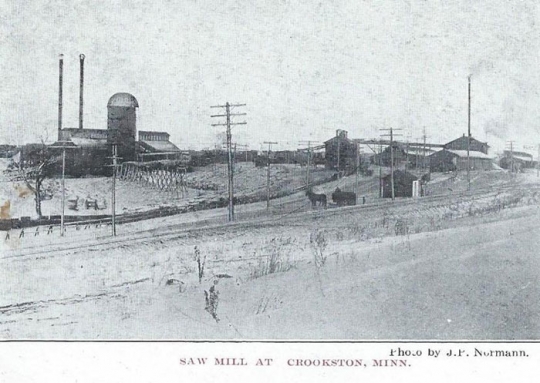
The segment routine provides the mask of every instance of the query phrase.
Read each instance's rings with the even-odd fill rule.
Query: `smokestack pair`
[[[63,101],[63,54],[60,54],[59,59],[59,89],[58,112],[58,140],[61,140],[62,121]],[[79,106],[79,129],[83,129],[83,106],[84,102],[83,98],[84,78],[84,63],[85,57],[84,53],[79,55],[80,63],[80,83]]]

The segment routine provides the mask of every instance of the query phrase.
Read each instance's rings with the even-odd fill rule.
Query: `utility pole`
[[[514,164],[513,147],[513,141],[511,141],[510,144],[511,160],[511,172],[513,173],[515,168]]]
[[[337,148],[337,165],[338,177],[338,181],[341,177],[340,160],[341,152],[340,154],[341,148],[341,132],[344,130],[340,129],[338,129],[336,130]]]
[[[267,210],[269,210],[270,206],[270,163],[271,165],[270,157],[271,145],[276,144],[277,144],[277,142],[273,142],[265,141],[264,144],[268,144],[267,157]]]
[[[248,162],[248,150],[249,146],[244,144],[236,144],[235,142],[235,146],[236,146],[241,149],[244,149],[245,153],[245,162]]]
[[[409,153],[409,137],[407,137],[406,148],[406,154],[405,169],[407,172],[408,167]]]
[[[361,152],[361,147],[359,142],[357,142],[356,145],[356,172],[355,187],[356,201],[358,204],[358,199],[359,181],[360,164]]]
[[[306,190],[310,189],[309,188],[310,182],[310,176],[311,156],[311,144],[317,142],[308,140],[306,141],[301,141],[299,142],[301,145],[306,144],[308,145],[307,152],[307,163],[306,182]]]
[[[62,135],[62,122],[63,100],[63,54],[59,54],[59,83],[58,106],[58,142],[62,139],[61,135]]]
[[[393,151],[394,136],[398,135],[402,135],[400,134],[394,134],[394,130],[403,130],[401,129],[395,129],[392,128],[388,129],[380,129],[384,131],[388,131],[391,133],[383,135],[384,136],[390,136],[390,143],[391,165],[391,191],[392,201],[396,200],[395,199],[395,195],[394,174],[394,153],[393,155],[394,149]]]
[[[471,76],[473,75],[469,75],[468,80],[468,125],[467,148],[467,174],[468,188],[469,192],[471,190],[470,167],[470,150],[471,128]]]
[[[79,129],[83,129],[83,108],[84,100],[83,96],[84,80],[84,63],[85,57],[84,53],[79,55],[80,63],[80,82],[79,103]]]
[[[540,177],[540,169],[539,165],[540,161],[540,144],[537,144],[536,147],[533,145],[531,146],[523,146],[523,149],[530,150],[535,150],[535,148],[537,148],[538,152],[537,157],[537,162],[535,168],[536,166],[537,172],[537,177]],[[534,158],[532,154],[531,157],[533,157],[533,159],[532,161],[534,165]]]
[[[117,163],[118,158],[117,155],[117,143],[113,143],[112,148],[112,158],[113,162],[112,167],[113,167],[112,176],[112,188],[111,209],[111,213],[112,235],[116,237],[116,172],[118,164]]]
[[[382,142],[379,141],[379,154],[378,158],[379,170],[379,198],[382,198],[383,196],[383,192],[382,187],[383,189],[382,180]]]
[[[61,220],[60,235],[64,237],[65,229],[65,177],[66,155],[66,148],[73,148],[77,146],[71,141],[69,140],[64,141],[60,140],[51,145],[51,148],[62,148],[62,180],[61,185],[62,189],[61,212]]]
[[[418,148],[417,152],[422,151],[422,153],[421,170],[423,171],[428,167],[427,165],[426,156],[428,143],[427,145],[427,138],[429,138],[430,137],[426,135],[426,130],[424,126],[422,135],[418,140],[422,141],[419,143],[422,144],[422,147],[418,147]],[[418,164],[420,156],[418,154],[417,157],[417,165],[416,169],[418,169]]]
[[[514,173],[514,168],[515,170],[514,164],[513,145],[513,143],[516,141],[507,141],[508,150],[510,151],[510,173]]]
[[[61,207],[62,211],[61,218],[61,236],[64,236],[65,228],[64,224],[65,218],[65,171],[66,155],[65,146],[62,151],[62,202]]]
[[[228,218],[229,222],[234,221],[234,198],[233,191],[234,169],[232,150],[232,139],[231,126],[236,125],[246,125],[248,122],[243,122],[235,123],[231,122],[231,117],[236,116],[245,116],[247,113],[237,113],[235,114],[231,113],[231,108],[244,106],[247,104],[231,104],[227,101],[225,105],[221,105],[211,106],[211,108],[225,108],[225,114],[216,115],[212,115],[211,118],[220,117],[226,117],[226,123],[211,124],[214,126],[226,126],[227,147],[228,155],[228,187],[229,205]]]
[[[426,131],[424,126],[423,131],[423,155],[422,168],[422,172],[424,172],[426,167]]]
[[[340,129],[336,130],[337,148],[337,165],[338,177],[338,181],[340,178],[340,139],[340,135],[339,137]]]

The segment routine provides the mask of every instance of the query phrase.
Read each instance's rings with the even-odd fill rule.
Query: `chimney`
[[[58,140],[62,139],[61,135],[62,127],[62,118],[63,96],[63,54],[60,54],[59,59],[59,89],[58,110]]]
[[[83,129],[83,99],[84,77],[84,62],[85,56],[84,54],[80,54],[79,59],[80,57],[80,86],[79,107],[79,129]]]

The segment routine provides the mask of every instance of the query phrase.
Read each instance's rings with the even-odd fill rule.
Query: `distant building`
[[[451,150],[445,149],[441,151],[433,153],[429,158],[430,170],[433,172],[444,172],[466,170],[469,162],[471,170],[493,170],[493,158],[481,151],[469,151],[469,157],[467,154],[467,150]]]
[[[137,151],[139,156],[139,161],[146,161],[166,159],[173,160],[179,160],[184,156],[189,156],[189,154],[183,152],[175,145],[171,142],[169,140],[170,135],[166,132],[150,131],[139,131],[139,138]]]
[[[433,148],[414,145],[409,145],[405,143],[395,142],[392,147],[393,149],[393,153],[391,153],[389,144],[382,152],[376,154],[371,157],[371,162],[374,164],[389,167],[391,166],[391,159],[393,155],[393,163],[395,167],[405,166],[408,168],[420,168],[427,167],[429,163],[429,156],[437,151]]]
[[[505,150],[502,157],[500,158],[499,163],[500,166],[505,169],[513,169],[513,171],[518,171],[525,168],[534,168],[536,164],[531,154],[523,152]]]
[[[429,164],[431,172],[442,172],[466,170],[469,163],[471,170],[493,170],[493,157],[488,155],[489,146],[486,142],[482,142],[472,137],[469,138],[464,135],[463,136],[449,142],[443,146],[443,150],[433,153],[429,157]]]
[[[169,141],[169,136],[168,132],[139,131],[139,141],[136,140],[136,110],[139,106],[138,102],[134,96],[128,93],[116,93],[108,101],[107,108],[108,112],[107,129],[94,129],[64,128],[59,131],[59,140],[74,142],[77,147],[67,152],[66,173],[72,176],[95,175],[111,175],[111,167],[112,145],[117,144],[118,163],[133,161],[174,160],[190,161],[190,153],[183,152],[175,145]]]
[[[325,166],[328,168],[346,172],[353,171],[356,166],[356,144],[347,137],[347,131],[341,130],[337,130],[336,136],[324,142],[325,150]]]
[[[75,145],[83,147],[98,147],[102,146],[106,148],[107,144],[108,131],[103,129],[90,129],[68,128],[63,128],[60,132],[60,140],[67,141],[72,141]]]
[[[489,146],[486,142],[482,142],[470,136],[470,144],[467,136],[463,135],[463,136],[451,141],[444,145],[444,149],[455,150],[465,150],[465,151],[469,148],[470,151],[474,151],[483,153],[487,155],[488,154]]]

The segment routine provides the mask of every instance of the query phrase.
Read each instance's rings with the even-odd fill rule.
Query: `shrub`
[[[250,272],[250,279],[258,278],[267,275],[275,273],[288,271],[296,265],[291,261],[290,256],[292,250],[291,246],[293,242],[290,238],[277,237],[272,239],[267,245],[263,247],[263,251],[268,253],[260,258],[257,266]]]
[[[318,268],[322,267],[326,263],[327,257],[325,251],[328,245],[328,242],[325,236],[324,231],[318,231],[310,234],[310,242],[312,250],[314,256],[315,264]]]
[[[206,255],[201,260],[201,254],[199,249],[196,245],[194,249],[195,255],[194,253],[194,258],[197,263],[199,284],[203,283],[202,282],[202,279],[204,275],[204,271],[206,259]]]

